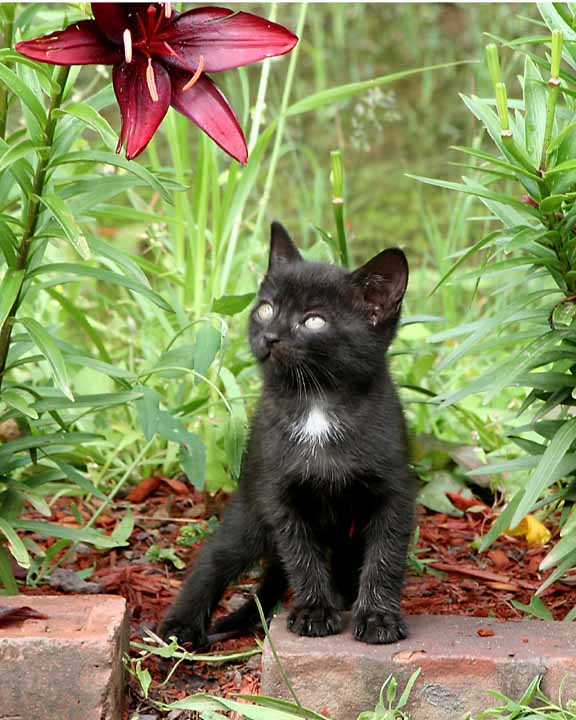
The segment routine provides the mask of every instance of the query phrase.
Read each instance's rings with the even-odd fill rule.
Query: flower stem
[[[562,43],[563,37],[561,31],[555,30],[552,33],[551,74],[548,83],[549,90],[546,114],[546,124],[540,164],[540,171],[545,172],[546,168],[548,149],[550,143],[553,130],[557,102],[560,90],[560,68],[562,53]]]
[[[14,6],[7,5],[4,11],[6,18],[3,27],[3,46],[7,48],[12,48],[14,37]],[[4,139],[6,132],[8,112],[8,88],[3,85],[0,88],[0,139]]]
[[[36,231],[40,208],[40,198],[44,190],[57,121],[54,112],[61,104],[70,67],[64,66],[56,70],[54,87],[50,97],[44,134],[43,145],[46,149],[39,156],[32,184],[32,190],[25,206],[23,222],[24,229],[17,254],[15,270],[26,270],[28,263],[30,248]],[[0,390],[2,385],[10,343],[12,331],[16,315],[23,298],[23,293],[21,288],[0,330]]]
[[[254,235],[257,236],[261,228],[267,208],[271,193],[283,138],[286,115],[294,77],[299,51],[302,44],[302,34],[306,17],[307,9],[307,2],[301,4],[296,33],[300,40],[291,53],[281,104],[273,149],[263,191],[259,205],[259,210],[254,229]]]
[[[271,60],[265,60],[262,64],[256,102],[252,118],[248,146],[249,159],[256,145],[259,138],[259,133],[266,105],[266,97],[270,73]],[[226,254],[222,264],[222,270],[219,277],[219,294],[224,294],[227,286],[230,275],[241,226],[242,220],[242,211],[238,212],[234,222],[226,248]],[[278,4],[273,2],[269,16],[270,21],[276,22]]]

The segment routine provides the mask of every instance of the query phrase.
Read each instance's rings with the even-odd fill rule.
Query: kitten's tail
[[[288,582],[283,568],[279,560],[273,560],[265,570],[260,585],[256,593],[267,621],[268,621],[276,605],[282,598],[288,588]],[[230,633],[237,633],[251,630],[262,625],[255,599],[251,598],[237,610],[231,614],[216,621],[213,627],[213,634]]]

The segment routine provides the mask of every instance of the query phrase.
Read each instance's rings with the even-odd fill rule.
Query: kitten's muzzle
[[[270,332],[266,332],[261,334],[259,345],[259,359],[264,360],[268,359],[273,352],[274,348],[278,345],[280,338],[277,333]]]

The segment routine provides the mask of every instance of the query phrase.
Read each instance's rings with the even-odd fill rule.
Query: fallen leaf
[[[503,550],[499,549],[492,549],[487,552],[488,556],[497,570],[501,570],[510,565],[511,561]]]
[[[401,663],[405,663],[413,661],[421,658],[426,656],[426,652],[423,648],[419,650],[407,650],[398,652],[394,654],[392,658],[393,662]]]
[[[532,515],[526,515],[523,519],[515,528],[506,530],[505,533],[512,536],[525,536],[526,540],[529,545],[542,546],[546,544],[551,538],[551,533],[543,524]]]
[[[135,503],[142,503],[156,491],[162,482],[163,478],[159,476],[151,476],[143,480],[129,492],[126,498],[129,501]]]
[[[163,477],[162,480],[177,494],[183,496],[187,496],[189,493],[189,486],[183,482],[177,479]]]
[[[447,491],[446,495],[455,507],[464,512],[482,512],[487,509],[487,506],[474,497],[464,497],[461,492],[462,491],[456,492]]]
[[[46,615],[28,606],[0,606],[0,625],[8,624],[30,619],[47,619]]]
[[[495,631],[490,628],[478,628],[476,632],[478,636],[483,637],[491,637],[495,635]]]

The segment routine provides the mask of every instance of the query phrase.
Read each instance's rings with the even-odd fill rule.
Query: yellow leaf
[[[551,538],[551,533],[543,524],[532,515],[526,515],[523,519],[514,529],[507,529],[505,533],[512,536],[525,536],[526,540],[529,545],[542,546],[546,544]]]

